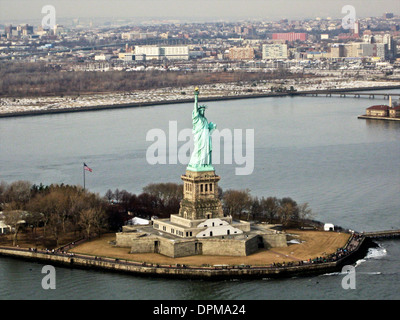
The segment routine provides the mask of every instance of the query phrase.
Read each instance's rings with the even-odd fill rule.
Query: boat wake
[[[355,263],[355,267],[357,267],[368,260],[373,259],[380,259],[386,256],[387,254],[387,250],[380,245],[377,246],[379,247],[371,248],[369,249],[366,256],[362,259],[360,259]],[[344,275],[348,273],[346,272],[331,272],[333,273],[328,273],[322,275],[324,276],[329,276]],[[363,274],[375,275],[379,275],[383,273],[379,272],[363,272]]]
[[[380,245],[378,245],[378,247],[373,248],[369,248],[369,249],[366,256],[362,259],[358,260],[355,265],[356,267],[360,265],[362,263],[370,259],[380,259],[386,256],[387,254],[387,250]]]

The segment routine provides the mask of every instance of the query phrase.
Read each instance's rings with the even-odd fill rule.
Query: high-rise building
[[[376,43],[375,45],[374,43],[375,49],[375,56],[380,58],[383,60],[389,59],[388,58],[388,45],[384,43]]]
[[[384,59],[387,59],[392,60],[396,58],[397,52],[397,42],[396,42],[391,34],[388,33],[386,34],[364,35],[363,38],[364,42],[370,43],[377,44],[377,49],[381,52],[378,56]],[[382,53],[382,50],[385,50],[385,54]],[[382,46],[383,43],[386,46]]]
[[[288,49],[286,44],[264,44],[262,47],[262,58],[263,60],[270,59],[287,59],[288,57]]]
[[[382,43],[387,44],[388,55],[387,58],[392,60],[395,59],[396,59],[397,53],[397,42],[398,41],[394,40],[393,36],[389,34],[386,34],[383,36]]]
[[[15,27],[11,25],[7,26],[5,26],[5,32],[4,32],[7,38],[16,37],[26,36],[34,34],[33,33],[33,26],[27,25],[29,24],[23,24],[25,25],[20,25]]]
[[[343,44],[333,44],[331,47],[331,58],[338,58],[345,57],[345,48]]]
[[[373,57],[375,52],[375,56],[376,54],[376,48],[373,44],[367,43],[363,43],[353,42],[355,43],[350,43],[345,45],[345,56],[348,57]]]
[[[13,32],[15,31],[16,33],[17,28],[12,26],[13,25],[8,25],[10,26],[5,26],[5,34],[7,38],[9,38],[13,36]]]
[[[393,13],[384,13],[383,16],[383,18],[387,19],[391,19],[395,16],[394,15]]]
[[[61,35],[66,34],[66,29],[62,26],[57,24],[57,25],[54,26],[53,31],[54,35],[58,36]]]
[[[294,41],[298,40],[302,41],[306,41],[307,39],[307,34],[305,33],[299,33],[292,32],[288,33],[273,33],[273,40],[279,40]]]
[[[355,21],[354,24],[354,28],[352,30],[353,34],[355,37],[359,37],[360,35],[360,26],[359,21]]]

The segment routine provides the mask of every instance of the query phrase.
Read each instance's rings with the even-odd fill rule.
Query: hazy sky
[[[341,13],[343,5],[354,5],[358,17],[380,16],[385,12],[392,12],[400,15],[400,0],[394,0],[271,0],[148,0],[14,0],[0,0],[0,22],[13,20],[34,19],[41,20],[45,14],[41,14],[41,8],[45,5],[54,5],[58,18],[90,18],[97,17],[126,18],[174,18],[199,20],[236,19],[256,19],[275,20],[283,18],[294,19],[322,17],[340,18],[346,15]]]

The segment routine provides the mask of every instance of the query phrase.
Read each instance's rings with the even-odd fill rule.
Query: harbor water
[[[371,105],[388,103],[382,100],[362,98],[316,97],[280,97],[207,102],[206,118],[217,124],[219,130],[227,129],[234,138],[241,132],[243,140],[233,139],[232,148],[222,143],[220,163],[215,165],[216,173],[221,176],[220,186],[224,189],[249,189],[253,196],[291,197],[299,203],[308,202],[318,220],[358,231],[374,231],[400,228],[400,169],[397,162],[400,157],[400,122],[356,119]],[[163,182],[180,183],[180,175],[185,172],[186,164],[174,161],[176,155],[168,152],[176,141],[174,130],[179,134],[191,129],[191,112],[193,105],[185,103],[150,107],[10,118],[0,119],[0,181],[28,180],[36,184],[62,183],[83,185],[83,161],[94,170],[85,174],[86,188],[103,196],[107,190],[123,189],[138,194],[148,183]],[[276,280],[194,281],[141,277],[96,271],[56,267],[57,290],[43,290],[41,284],[43,277],[41,264],[0,257],[0,299],[197,299],[249,300],[266,299],[400,299],[400,243],[396,240],[378,241],[379,247],[370,250],[366,257],[358,261],[356,269],[356,289],[344,289],[342,285],[343,273],[337,273],[311,277]],[[167,147],[157,153],[165,156],[166,164],[153,164],[148,151],[155,141],[149,138],[149,131],[165,132]],[[238,175],[236,169],[246,166],[253,169],[245,175]],[[225,160],[222,152],[231,149],[232,163]],[[240,162],[235,151],[241,151],[246,163]],[[186,141],[177,141],[178,152],[182,147]],[[253,135],[246,139],[246,130],[253,130]]]

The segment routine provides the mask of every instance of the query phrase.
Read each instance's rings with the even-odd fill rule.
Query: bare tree
[[[117,188],[114,192],[114,198],[117,203],[119,203],[119,202],[121,199],[122,195],[119,189]]]
[[[7,209],[3,212],[4,216],[4,223],[9,226],[11,227],[11,231],[13,232],[13,245],[14,247],[17,243],[17,236],[20,229],[20,227],[23,222],[23,212],[19,210],[9,210]]]
[[[175,201],[177,200],[178,202],[182,199],[183,195],[183,184],[169,183],[158,183],[156,184],[150,184],[147,186],[143,188],[143,193],[147,193],[160,199],[165,206],[168,206],[171,201]]]
[[[1,210],[3,206],[5,201],[4,196],[5,192],[7,189],[7,183],[3,181],[1,181],[0,184],[0,210]]]
[[[25,219],[26,223],[32,228],[32,232],[33,236],[36,236],[36,230],[40,225],[43,221],[43,214],[38,212],[30,212],[26,215]]]
[[[253,220],[261,218],[263,209],[261,205],[260,201],[257,196],[252,201],[251,207],[251,211],[250,212],[248,212],[252,214],[252,218]]]
[[[295,218],[298,211],[297,206],[295,202],[287,201],[289,202],[282,202],[282,203],[278,210],[278,217],[283,226],[286,227],[294,220],[296,220]]]
[[[263,213],[268,221],[272,221],[277,218],[278,211],[279,207],[279,200],[275,197],[269,197],[265,199],[264,197],[260,200],[260,204],[262,208]]]
[[[63,230],[63,223],[61,218],[58,212],[56,210],[51,212],[50,213],[48,219],[48,230],[49,228],[51,234],[56,242],[56,247],[60,246],[59,245],[59,240]]]
[[[315,213],[313,213],[311,208],[310,208],[308,203],[307,202],[298,206],[298,208],[299,218],[301,223],[301,227],[304,227],[305,221],[308,220],[312,219],[315,217]]]
[[[114,194],[111,189],[108,189],[104,196],[105,200],[106,199],[110,204],[114,198]]]
[[[99,234],[99,233],[104,224],[105,219],[105,215],[104,210],[101,209],[103,208],[96,208],[90,207],[92,208],[88,208],[81,211],[79,223],[82,228],[84,231],[86,238],[90,238],[95,231]]]
[[[237,216],[240,221],[243,211],[250,209],[252,203],[252,199],[250,195],[250,189],[242,190],[234,190],[230,189],[225,191],[223,195],[223,200],[224,208],[226,213],[233,216]]]
[[[21,181],[16,181],[10,184],[6,189],[4,193],[4,201],[9,203],[11,202],[15,202],[20,210],[21,209],[22,209],[25,204],[29,201],[31,194],[31,183],[28,181],[19,180]]]

